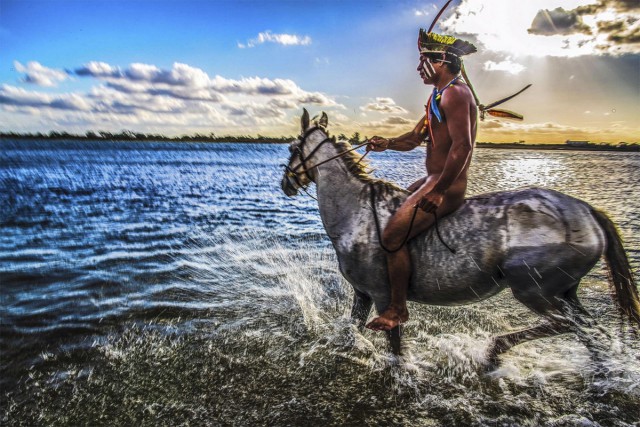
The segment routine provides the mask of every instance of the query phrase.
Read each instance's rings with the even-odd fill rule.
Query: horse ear
[[[326,113],[324,112],[323,111],[320,119],[318,125],[323,128],[326,129],[328,125],[328,117]]]
[[[303,107],[303,113],[301,119],[301,124],[303,134],[307,129],[308,129],[310,121],[309,114],[305,107],[304,109]]]

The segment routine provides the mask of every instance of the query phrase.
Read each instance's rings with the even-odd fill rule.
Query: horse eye
[[[292,153],[298,148],[300,143],[297,141],[290,144],[289,149],[290,153]]]

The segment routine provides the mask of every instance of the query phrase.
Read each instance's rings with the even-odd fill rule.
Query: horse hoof
[[[487,357],[486,361],[482,366],[484,373],[485,374],[489,374],[495,371],[499,368],[501,364],[500,360],[497,355],[491,355]]]

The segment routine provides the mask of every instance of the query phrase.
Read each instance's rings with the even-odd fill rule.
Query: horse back
[[[410,245],[414,269],[409,291],[410,299],[431,304],[453,305],[471,303],[491,296],[511,285],[509,278],[514,277],[513,273],[533,268],[530,264],[538,265],[543,263],[547,266],[559,262],[576,266],[575,276],[580,277],[588,271],[598,259],[604,247],[603,233],[591,214],[591,208],[587,203],[556,191],[537,188],[530,188],[514,191],[490,193],[468,198],[460,209],[440,220],[438,225],[442,240],[456,251],[452,254],[440,241],[434,227],[414,239]],[[577,263],[578,254],[583,257]]]

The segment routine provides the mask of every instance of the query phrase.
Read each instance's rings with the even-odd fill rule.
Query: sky
[[[162,0],[0,0],[0,131],[45,132],[129,131],[170,135],[297,135],[302,107],[314,115],[327,111],[331,133],[395,136],[411,130],[423,114],[431,88],[423,84],[416,70],[418,64],[417,37],[419,28],[427,28],[445,1],[415,0],[324,1]],[[476,44],[479,52],[465,57],[465,68],[484,105],[512,94],[531,82],[532,87],[501,107],[524,114],[524,121],[487,118],[479,124],[478,141],[544,143],[563,143],[566,139],[600,142],[640,142],[640,2],[633,0],[454,0],[434,29]]]

